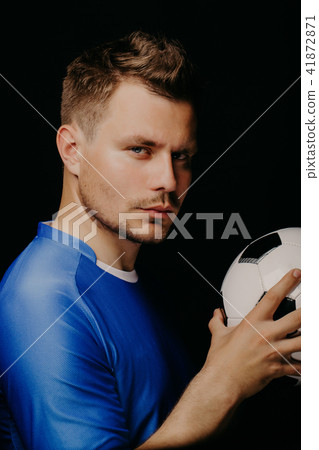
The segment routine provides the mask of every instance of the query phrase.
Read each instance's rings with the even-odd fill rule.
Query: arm
[[[9,367],[10,363],[22,355],[1,379],[6,398],[10,406],[12,416],[24,446],[29,449],[62,449],[129,448],[129,434],[124,413],[117,391],[115,378],[106,360],[105,355],[89,322],[80,307],[80,300],[57,321],[53,323],[71,302],[65,297],[52,299],[50,308],[46,303],[48,296],[30,307],[23,307],[33,301],[19,303],[20,311],[9,308],[0,333],[6,343],[1,352],[2,357],[7,359],[5,368]]]
[[[230,328],[225,327],[221,310],[215,310],[214,315],[209,325],[212,336],[211,345],[204,365],[200,372],[196,375],[167,419],[162,425],[138,450],[186,447],[202,441],[211,436],[219,430],[240,402],[263,389],[271,380],[286,375],[292,375],[301,370],[301,365],[290,358],[292,352],[300,350],[301,346],[301,337],[286,338],[287,334],[299,328],[301,324],[300,310],[295,311],[276,321],[273,320],[273,314],[282,300],[300,281],[300,275],[295,276],[293,269],[276,284],[238,326]]]

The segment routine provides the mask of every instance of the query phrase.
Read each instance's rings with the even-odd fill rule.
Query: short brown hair
[[[92,138],[97,124],[99,123],[106,108],[107,102],[119,83],[126,79],[135,79],[142,82],[153,92],[173,100],[185,100],[191,102],[195,109],[198,86],[197,72],[188,57],[183,47],[178,41],[169,39],[162,35],[156,36],[138,31],[115,41],[109,42],[86,51],[67,66],[67,74],[63,82],[63,87],[61,109],[61,118],[62,124],[71,123],[74,119],[82,129],[88,138]]]

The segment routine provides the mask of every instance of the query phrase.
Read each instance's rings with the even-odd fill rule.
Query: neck
[[[55,220],[53,221],[52,226],[62,231],[72,235],[84,241],[92,248],[96,255],[97,259],[120,270],[129,271],[133,271],[135,263],[141,244],[130,241],[126,239],[119,239],[119,235],[103,225],[88,212],[85,207],[81,207],[82,202],[78,191],[66,189],[68,187],[64,184],[62,196],[58,214]],[[81,226],[76,227],[81,221]]]
[[[105,263],[121,270],[132,271],[134,268],[135,263],[141,244],[130,241],[126,239],[119,239],[118,234],[107,228],[97,221],[97,232],[95,236],[87,242],[95,252],[97,259]]]

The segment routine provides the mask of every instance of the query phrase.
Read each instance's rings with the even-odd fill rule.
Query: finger
[[[283,338],[284,337],[288,335],[286,334],[292,333],[299,329],[301,326],[301,307],[290,313],[287,314],[281,318],[275,321],[276,332],[276,336],[279,338]]]
[[[291,338],[287,338],[281,341],[279,345],[277,345],[278,352],[282,355],[286,355],[289,359],[292,353],[301,351],[301,336],[297,336],[299,337]]]
[[[293,360],[291,360],[291,362],[283,364],[282,367],[282,375],[286,375],[301,376],[301,364],[300,362],[296,362]]]
[[[211,333],[216,332],[216,330],[220,329],[225,328],[225,314],[220,308],[216,308],[214,311],[213,316],[208,325]]]
[[[292,269],[276,284],[272,287],[262,299],[254,310],[254,314],[262,315],[263,318],[268,317],[272,317],[282,300],[300,283],[301,275],[301,271],[298,269]]]

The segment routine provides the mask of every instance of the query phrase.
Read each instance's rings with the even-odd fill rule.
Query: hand
[[[301,349],[300,336],[287,338],[287,334],[292,332],[300,327],[300,310],[296,310],[276,321],[273,320],[273,315],[282,300],[300,281],[300,272],[295,277],[293,270],[282,278],[263,298],[237,327],[227,328],[224,324],[224,318],[221,310],[216,310],[212,319],[209,324],[212,335],[211,345],[204,366],[191,382],[175,407],[160,428],[142,445],[138,449],[143,450],[187,447],[202,442],[223,428],[240,402],[244,399],[256,393],[268,384],[272,379],[285,375],[296,374],[296,370],[300,372],[300,362],[292,361],[290,354]]]
[[[288,314],[277,321],[273,321],[273,315],[283,298],[289,294],[300,281],[301,273],[297,268],[287,273],[263,298],[238,326],[227,328],[224,324],[224,318],[221,310],[215,310],[214,315],[208,326],[212,334],[211,346],[204,366],[202,370],[208,373],[212,371],[215,377],[218,371],[220,375],[220,382],[228,384],[234,396],[240,401],[256,393],[266,386],[272,379],[287,375],[296,375],[301,372],[301,363],[290,358],[291,353],[301,350],[301,336],[287,338],[287,334],[292,332],[301,327],[301,310],[299,309]]]

